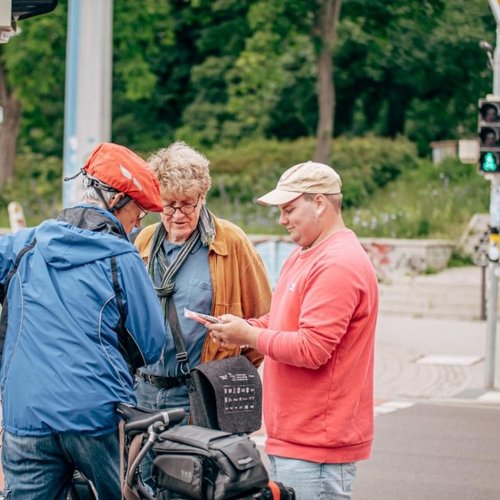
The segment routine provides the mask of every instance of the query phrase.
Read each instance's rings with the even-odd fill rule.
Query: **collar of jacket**
[[[63,209],[58,215],[56,220],[66,222],[77,227],[97,232],[109,233],[121,238],[129,240],[125,232],[121,223],[114,215],[107,211],[96,206],[88,204],[82,204],[74,207]]]
[[[209,250],[219,255],[224,256],[229,254],[225,228],[219,221],[219,219],[210,212],[210,214],[214,223],[216,235],[212,243],[209,244]],[[157,227],[161,222],[145,227],[140,233],[140,234],[136,240],[136,246],[142,258],[145,259],[149,258],[149,253],[153,235]]]

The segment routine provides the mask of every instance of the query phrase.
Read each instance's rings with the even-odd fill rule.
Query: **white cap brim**
[[[264,205],[282,205],[290,202],[297,198],[303,194],[302,192],[287,191],[278,189],[276,189],[257,199],[257,203]]]

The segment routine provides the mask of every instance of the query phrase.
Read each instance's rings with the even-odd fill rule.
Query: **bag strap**
[[[189,377],[190,379],[190,369],[188,356],[184,341],[182,336],[182,332],[179,321],[174,299],[172,296],[167,298],[167,315],[177,353],[176,356],[176,360],[180,368],[181,373]]]
[[[121,289],[119,285],[116,258],[113,254],[111,257],[111,269],[113,285],[114,290],[118,308],[120,314],[120,318],[121,328],[125,329],[126,314],[125,311]]]
[[[8,323],[8,312],[7,295],[10,282],[15,273],[16,273],[22,257],[36,245],[36,239],[33,239],[30,243],[21,249],[16,258],[13,267],[7,275],[4,284],[0,288],[0,302],[2,305],[2,309],[0,317],[0,364],[3,360],[3,353],[7,329]]]
[[[0,297],[0,301],[3,305],[7,296],[7,292],[9,284],[14,274],[16,273],[22,257],[30,250],[35,246],[36,242],[36,238],[27,245],[21,249],[17,256],[13,266],[9,273],[8,273],[4,283],[2,289]]]
[[[127,364],[131,373],[135,373],[138,368],[147,364],[142,352],[135,340],[126,327],[126,321],[127,315],[124,303],[122,290],[119,285],[117,261],[115,256],[110,256],[112,282],[119,314],[119,320],[115,328],[118,337],[119,349]]]

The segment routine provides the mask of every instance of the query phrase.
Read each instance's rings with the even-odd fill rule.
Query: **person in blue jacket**
[[[83,182],[83,203],[63,210],[56,219],[45,221],[35,228],[26,229],[0,238],[0,294],[5,297],[0,325],[0,343],[4,342],[0,376],[4,430],[2,456],[5,484],[4,497],[19,499],[65,499],[75,468],[92,481],[100,499],[120,499],[119,462],[116,405],[120,402],[135,404],[133,374],[138,367],[156,362],[160,358],[166,339],[162,314],[158,299],[139,254],[127,236],[148,211],[161,212],[162,206],[158,181],[142,159],[126,147],[104,142],[94,150],[81,171]]]

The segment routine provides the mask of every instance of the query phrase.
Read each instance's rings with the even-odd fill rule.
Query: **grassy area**
[[[487,213],[489,209],[489,195],[490,183],[478,174],[474,165],[465,165],[456,160],[449,160],[437,166],[426,160],[420,160],[418,168],[405,170],[397,180],[388,184],[378,191],[370,198],[369,203],[347,209],[345,215],[346,223],[361,236],[404,238],[434,238],[457,239],[461,236],[474,213]]]

